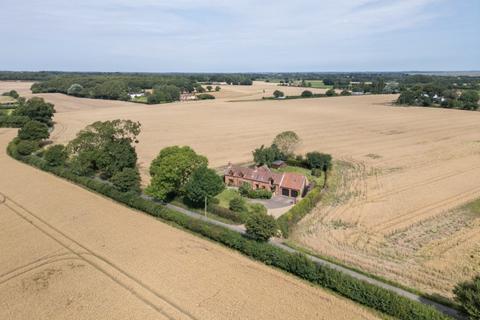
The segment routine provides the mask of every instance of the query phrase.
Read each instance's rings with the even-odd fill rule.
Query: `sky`
[[[116,71],[127,72],[253,72],[408,71],[445,71],[480,70],[480,0],[242,0],[76,0],[1,0],[0,9],[0,70]]]

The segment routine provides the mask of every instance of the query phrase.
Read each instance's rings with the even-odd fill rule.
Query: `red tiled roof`
[[[230,165],[225,171],[225,175],[243,178],[245,179],[263,182],[266,183],[270,183],[271,180],[273,180],[273,184],[279,184],[282,178],[282,174],[275,173],[271,171],[268,167],[264,166],[253,168],[243,167]]]
[[[284,172],[283,178],[280,185],[281,187],[296,190],[302,190],[306,183],[306,179],[303,175],[295,173],[288,172]]]
[[[300,191],[307,184],[306,177],[300,174],[287,172],[283,173],[275,173],[270,170],[267,166],[263,166],[255,168],[241,167],[239,166],[229,165],[226,169],[224,173],[225,175],[230,176],[237,177],[249,180],[257,181],[265,183],[270,183],[272,179],[274,185],[278,185],[282,187],[296,190]]]

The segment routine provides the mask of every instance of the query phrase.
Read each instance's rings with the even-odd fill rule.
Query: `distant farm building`
[[[267,166],[263,166],[252,168],[236,166],[229,164],[224,173],[224,179],[227,186],[239,187],[246,183],[250,184],[254,190],[259,189],[265,189],[270,191],[275,195],[296,198],[305,196],[308,186],[308,180],[304,175],[288,172],[280,173],[272,172]]]
[[[280,167],[285,167],[286,165],[285,161],[281,160],[277,160],[273,162],[272,163],[271,167],[275,169],[282,168]]]
[[[135,99],[136,98],[145,96],[145,93],[130,93],[129,95],[131,99]]]
[[[197,99],[194,93],[182,93],[180,96],[180,101],[184,101],[195,100]]]

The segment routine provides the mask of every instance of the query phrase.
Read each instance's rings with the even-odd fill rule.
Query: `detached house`
[[[305,195],[308,185],[308,181],[306,177],[300,174],[287,172],[281,173],[277,173],[273,172],[266,166],[252,168],[236,166],[229,164],[224,173],[225,184],[228,186],[240,187],[243,183],[247,183],[251,185],[253,189],[265,189],[271,191],[274,195],[278,195],[295,198],[302,197]]]

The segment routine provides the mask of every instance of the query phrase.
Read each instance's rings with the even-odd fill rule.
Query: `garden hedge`
[[[23,157],[17,152],[15,143],[10,143],[7,149],[8,153],[14,158],[36,167],[72,181],[120,202],[130,207],[144,212],[155,217],[171,222],[179,226],[229,247],[235,249],[248,256],[264,263],[286,271],[306,280],[338,293],[345,297],[398,319],[413,320],[423,319],[427,320],[448,319],[447,317],[433,308],[401,296],[390,291],[362,281],[328,267],[315,264],[304,255],[299,253],[291,253],[267,243],[259,242],[249,239],[234,231],[193,218],[167,208],[161,205],[143,198],[138,195],[119,192],[111,186],[96,180],[74,174],[64,167],[50,167],[40,158],[33,155]],[[302,206],[308,209],[320,194],[320,190],[312,190],[312,195]]]
[[[297,223],[312,210],[321,199],[323,194],[322,192],[323,188],[320,186],[315,186],[307,195],[288,211],[277,219],[277,223],[282,233],[283,237],[288,237],[291,228]]]
[[[235,212],[227,208],[222,207],[216,204],[208,204],[208,211],[216,215],[230,220],[236,223],[240,224],[245,222],[244,216],[240,213]]]

